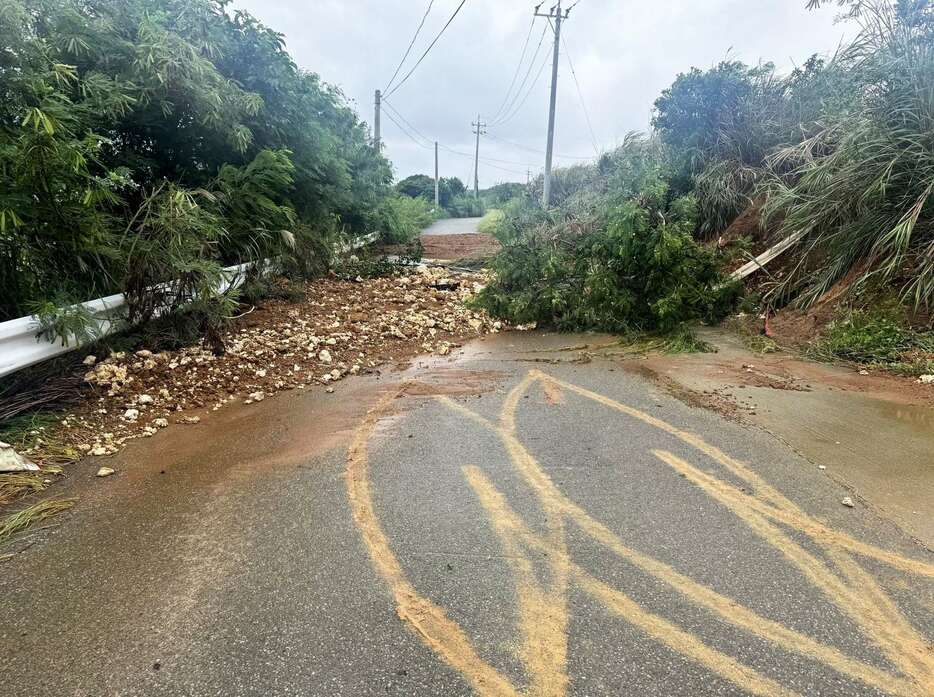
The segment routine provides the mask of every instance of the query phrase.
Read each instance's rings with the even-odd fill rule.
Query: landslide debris
[[[403,361],[420,352],[446,355],[463,341],[503,329],[484,312],[469,308],[466,302],[482,289],[483,275],[421,266],[381,278],[346,280],[330,277],[306,283],[303,302],[272,301],[253,309],[236,321],[223,338],[228,351],[220,356],[201,346],[158,352],[143,349],[135,352],[87,356],[84,362],[86,383],[92,388],[86,401],[63,416],[58,423],[30,432],[28,443],[16,444],[22,453],[42,466],[88,456],[104,457],[116,453],[130,440],[149,437],[175,424],[196,424],[213,412],[234,404],[254,405],[282,391],[332,385],[349,376],[377,371],[384,364]]]

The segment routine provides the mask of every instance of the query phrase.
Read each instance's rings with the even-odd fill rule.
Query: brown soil
[[[731,419],[754,425],[773,433],[870,504],[886,510],[900,527],[934,549],[934,521],[928,513],[934,496],[934,475],[930,454],[934,445],[934,388],[908,378],[877,372],[862,375],[857,367],[812,362],[789,353],[756,354],[745,348],[739,336],[719,330],[704,330],[700,337],[717,348],[717,353],[678,355],[653,355],[623,364],[627,369],[647,377],[689,405],[709,409]]]
[[[479,233],[469,234],[437,235],[422,235],[421,240],[424,249],[423,254],[426,259],[449,260],[470,260],[483,259],[493,255],[501,248],[500,244],[490,235]]]
[[[731,225],[720,236],[721,243],[726,244],[745,238],[749,239],[756,243],[764,244],[768,236],[760,224],[761,201],[753,204],[737,217]]]
[[[333,390],[333,385],[350,375],[379,373],[382,366],[404,363],[419,353],[445,355],[465,341],[497,330],[503,325],[464,305],[483,281],[482,275],[421,267],[393,276],[356,282],[325,278],[306,284],[303,302],[269,301],[238,319],[224,337],[227,352],[219,357],[200,346],[168,351],[88,357],[86,381],[92,386],[82,403],[64,413],[58,424],[38,429],[12,444],[51,475],[53,465],[69,463],[91,453],[103,465],[129,442],[181,424],[188,429],[231,404],[255,404],[279,392],[315,388]]]

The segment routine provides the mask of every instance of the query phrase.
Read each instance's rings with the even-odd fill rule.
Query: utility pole
[[[476,148],[475,157],[474,180],[474,185],[475,197],[479,199],[479,181],[478,177],[479,167],[479,150],[480,136],[487,133],[484,129],[487,124],[481,122],[479,113],[476,122],[471,125],[476,129],[473,131],[476,135]]]
[[[437,140],[434,144],[435,166],[435,205],[436,209],[440,207],[439,172],[439,157],[438,153],[439,147]]]
[[[374,144],[377,152],[381,152],[381,91],[377,89],[375,92],[375,106],[374,129]]]
[[[556,107],[557,84],[560,49],[560,35],[562,22],[568,18],[571,9],[562,12],[561,0],[558,0],[556,5],[546,14],[538,12],[538,8],[536,8],[535,16],[548,18],[553,21],[555,39],[554,43],[551,87],[546,156],[543,189],[543,206],[547,208],[550,204],[553,153]]]

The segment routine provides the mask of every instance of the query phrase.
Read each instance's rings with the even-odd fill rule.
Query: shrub
[[[383,241],[394,244],[403,244],[411,241],[418,237],[422,230],[429,226],[436,219],[429,204],[423,198],[412,198],[401,195],[387,197],[380,207],[379,214],[381,225],[380,233]]]
[[[30,306],[65,296],[83,301],[123,290],[126,279],[160,278],[171,266],[145,260],[153,192],[193,195],[185,226],[198,216],[203,239],[186,247],[185,258],[205,272],[210,265],[295,255],[294,269],[311,269],[322,238],[340,230],[360,235],[377,228],[379,203],[390,191],[391,169],[373,146],[366,128],[338,90],[296,66],[284,48],[282,37],[244,12],[231,12],[226,0],[3,0],[0,4],[0,230],[0,321],[25,314]],[[172,240],[171,221],[163,215],[164,241]],[[193,227],[179,233],[190,244]]]
[[[471,194],[461,194],[452,198],[446,208],[451,217],[456,218],[481,217],[485,212],[485,208],[482,200],[477,198]]]
[[[934,361],[934,333],[913,330],[907,326],[904,313],[899,307],[890,305],[871,309],[859,309],[851,310],[828,326],[826,335],[820,343],[818,350],[836,357],[861,363],[920,363],[915,373],[926,372]]]
[[[657,179],[636,198],[614,203],[607,213],[597,206],[587,216],[570,216],[560,212],[541,213],[527,212],[524,219],[503,220],[498,236],[505,249],[495,257],[492,267],[496,277],[479,296],[479,302],[494,315],[516,323],[536,322],[564,330],[589,329],[616,332],[677,329],[682,324],[693,320],[716,321],[729,311],[738,295],[736,286],[726,283],[719,271],[715,254],[693,241],[696,203],[688,196],[668,202],[668,188]]]
[[[783,235],[800,235],[800,257],[776,292],[780,299],[797,298],[806,307],[854,268],[866,268],[859,276],[857,286],[873,279],[897,284],[916,306],[934,303],[934,109],[934,7],[929,0],[891,3],[880,0],[852,3],[851,13],[861,24],[861,35],[837,58],[841,68],[851,75],[855,105],[832,113],[821,131],[772,155],[765,216],[780,225]]]
[[[403,179],[395,185],[395,190],[399,193],[414,198],[422,198],[430,203],[434,204],[435,186],[433,178],[423,174],[416,174]],[[441,177],[438,185],[439,202],[442,208],[447,208],[450,204],[452,198],[464,194],[466,190],[460,179],[456,177],[447,178]]]
[[[492,209],[487,212],[478,224],[477,228],[479,232],[486,234],[494,234],[498,228],[499,224],[505,219],[505,215],[503,211],[498,209]]]

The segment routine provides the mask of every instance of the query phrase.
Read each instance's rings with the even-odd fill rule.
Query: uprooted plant
[[[494,279],[480,296],[480,303],[494,315],[518,324],[535,322],[565,330],[589,329],[616,332],[675,330],[687,322],[719,320],[730,310],[737,296],[737,288],[722,277],[715,252],[696,243],[692,237],[696,224],[696,203],[692,197],[671,198],[667,186],[660,178],[647,177],[637,196],[593,207],[588,212],[537,211],[538,222],[502,220],[499,237],[505,249],[493,260]]]

